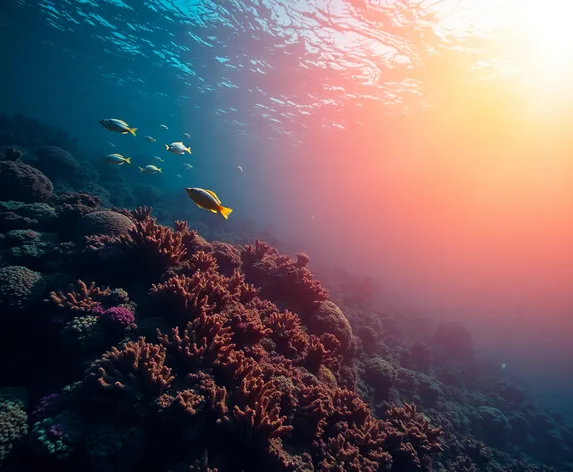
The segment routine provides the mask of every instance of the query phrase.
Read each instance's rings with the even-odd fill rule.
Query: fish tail
[[[127,157],[124,159],[124,163],[125,162],[129,164],[131,164],[131,157]]]
[[[161,173],[162,173],[162,169],[160,168],[158,168],[158,172]]]
[[[229,216],[233,210],[233,209],[227,207],[219,206],[218,210],[226,220]]]
[[[184,150],[190,154],[192,154],[191,149],[192,148],[188,147]]]
[[[137,136],[136,135],[137,128],[128,128],[128,130],[133,136]]]
[[[168,151],[170,147],[169,146],[169,145],[165,144],[166,151],[167,149]]]
[[[140,170],[140,174],[142,172],[144,172],[144,168],[138,166]]]

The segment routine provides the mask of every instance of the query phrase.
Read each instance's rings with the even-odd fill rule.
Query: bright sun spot
[[[491,53],[501,55],[511,68],[519,71],[520,83],[531,98],[544,108],[549,108],[573,103],[573,27],[571,19],[573,18],[573,0],[444,0],[444,12],[450,6],[458,14],[447,15],[446,22],[452,28],[463,32],[473,27],[478,31],[485,31],[495,39],[496,49]]]
[[[573,2],[566,0],[541,1],[523,0],[513,1],[514,8],[507,12],[510,19],[514,16],[514,24],[517,40],[521,39],[524,57],[529,59],[529,72],[545,85],[569,84],[572,78],[573,64],[573,29],[570,24],[573,16]]]

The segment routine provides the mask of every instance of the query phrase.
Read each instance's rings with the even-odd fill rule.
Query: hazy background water
[[[162,176],[140,176],[135,167],[126,170],[132,178],[177,190],[189,184],[213,189],[235,212],[232,216],[253,218],[263,227],[270,226],[316,258],[379,279],[381,301],[398,309],[414,309],[422,314],[459,321],[470,327],[482,354],[508,364],[510,373],[528,381],[532,391],[547,403],[571,414],[573,387],[573,172],[570,86],[548,82],[538,72],[550,67],[533,61],[533,49],[503,21],[519,16],[506,6],[513,2],[476,2],[256,1],[188,1],[4,0],[0,5],[1,64],[0,111],[7,114],[19,112],[62,128],[78,138],[80,146],[96,154],[110,152],[106,141],[111,140],[124,155],[165,156],[163,144],[179,140],[182,132],[191,132],[192,157],[167,156]],[[121,118],[139,129],[138,139],[109,133],[96,122],[109,117]],[[180,179],[182,158],[195,168]],[[151,146],[139,137],[150,134],[159,140]]]

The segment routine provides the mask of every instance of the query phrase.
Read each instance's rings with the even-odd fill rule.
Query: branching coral
[[[391,452],[393,460],[393,470],[408,470],[407,467],[416,466],[420,470],[431,471],[431,454],[443,451],[439,440],[441,433],[440,429],[431,427],[427,419],[418,412],[415,405],[405,404],[402,408],[395,407],[388,410],[386,414],[389,433],[385,442],[387,449]]]
[[[165,365],[165,347],[145,342],[145,338],[141,337],[136,341],[126,343],[121,350],[114,347],[103,355],[101,359],[95,363],[87,379],[93,379],[100,388],[110,391],[124,393],[131,397],[139,398],[146,394],[157,395],[170,385],[174,378],[171,374],[171,369]]]
[[[305,310],[312,309],[315,302],[327,300],[327,292],[318,281],[312,279],[312,275],[306,266],[309,260],[308,256],[300,255],[295,262],[290,257],[282,255],[274,248],[262,241],[256,240],[255,245],[248,245],[244,247],[241,256],[247,281],[261,287],[264,295],[269,298],[293,304],[295,308]]]
[[[264,318],[263,323],[269,327],[269,336],[275,344],[275,351],[291,359],[297,363],[301,362],[306,356],[306,350],[309,344],[309,337],[302,327],[302,324],[298,315],[288,311],[282,312],[277,311]]]
[[[354,391],[340,388],[342,376],[352,376],[345,356],[353,339],[350,325],[339,308],[326,301],[326,293],[306,268],[308,257],[301,253],[295,262],[261,241],[242,250],[243,273],[233,263],[233,252],[206,242],[184,223],[177,222],[173,231],[156,223],[150,216],[150,209],[139,209],[136,213],[124,212],[135,224],[128,235],[98,240],[99,248],[119,247],[139,269],[144,268],[163,280],[150,285],[148,303],[138,303],[140,324],[161,317],[162,329],[156,331],[157,343],[147,343],[143,337],[112,349],[92,364],[83,383],[89,394],[87,404],[110,407],[123,417],[155,418],[157,427],[178,435],[178,442],[195,441],[202,451],[212,435],[238,439],[241,446],[224,445],[238,454],[237,468],[251,471],[255,455],[266,470],[292,471],[297,470],[373,471],[389,469],[394,453],[404,467],[411,467],[420,449],[420,465],[435,449],[417,441],[420,434],[429,434],[415,417],[410,422],[374,419],[368,407]],[[53,302],[85,309],[98,303],[90,301],[89,288],[85,286],[84,295],[56,293]],[[277,308],[280,301],[305,309],[305,317]],[[223,271],[217,249],[228,255],[233,272]],[[132,323],[132,313],[119,316],[122,327]],[[104,322],[106,312],[97,307],[92,313]],[[308,318],[315,316],[315,322],[310,330]],[[216,466],[228,470],[224,460]],[[147,261],[141,266],[136,258]]]
[[[119,236],[120,245],[131,255],[130,259],[134,261],[135,265],[141,269],[149,272],[154,277],[161,274],[170,267],[178,263],[186,253],[182,240],[182,234],[172,230],[165,226],[159,225],[152,217],[147,217],[141,220],[137,219],[133,228],[129,230],[128,234]]]
[[[223,423],[235,423],[240,430],[239,434],[249,442],[266,446],[271,439],[282,437],[294,428],[285,424],[287,417],[281,414],[280,402],[282,394],[273,381],[264,380],[262,376],[263,372],[262,367],[256,366],[242,380],[237,389],[233,390],[232,399],[234,403],[233,410],[222,418]]]
[[[331,366],[335,365],[338,359],[337,355],[340,349],[340,343],[336,337],[330,333],[326,333],[319,337],[311,334],[308,339],[308,344],[306,352],[306,357],[303,364],[312,372],[316,373],[321,365]]]
[[[225,319],[222,315],[209,315],[203,311],[199,317],[188,323],[181,336],[178,327],[172,329],[171,337],[158,331],[157,337],[159,342],[167,349],[169,353],[173,353],[185,365],[194,367],[199,366],[206,366],[217,365],[221,357],[226,355],[234,346],[231,342],[232,335],[230,327],[224,327]]]
[[[89,312],[99,305],[103,299],[112,293],[109,287],[103,288],[97,287],[95,282],[92,281],[89,286],[81,280],[77,280],[78,289],[74,289],[73,284],[70,288],[70,292],[65,293],[62,291],[50,292],[49,301],[61,308],[65,308],[75,312]]]
[[[177,320],[191,320],[203,312],[219,312],[226,309],[239,302],[245,292],[245,285],[241,276],[237,272],[231,279],[214,272],[207,272],[197,271],[190,277],[183,275],[175,275],[162,284],[153,284],[150,293],[152,302],[157,308],[162,307],[164,312]]]

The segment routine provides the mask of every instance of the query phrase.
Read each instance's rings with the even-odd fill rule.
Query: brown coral
[[[216,365],[221,357],[226,355],[234,346],[231,342],[232,335],[230,327],[224,327],[225,319],[222,315],[209,315],[203,311],[199,317],[188,323],[182,334],[180,336],[178,326],[172,329],[171,337],[158,331],[158,340],[165,348],[188,366],[207,366]]]
[[[114,347],[103,355],[101,359],[95,363],[89,374],[89,379],[94,379],[99,387],[106,390],[125,393],[130,396],[139,398],[146,393],[159,394],[175,379],[171,374],[171,369],[165,365],[165,347],[146,342],[144,337],[140,337],[137,341],[126,343],[121,350]]]
[[[159,225],[152,217],[147,217],[142,220],[135,220],[134,227],[129,230],[128,234],[119,236],[120,245],[129,253],[133,256],[134,263],[140,268],[146,270],[155,275],[163,273],[168,268],[178,263],[187,252],[182,242],[182,237],[181,233],[176,232],[165,226]]]
[[[241,255],[243,266],[247,281],[261,287],[263,294],[269,298],[290,303],[295,309],[310,310],[314,307],[315,303],[326,300],[328,295],[326,291],[317,280],[313,279],[311,273],[306,266],[309,260],[308,256],[300,254],[296,262],[287,256],[280,254],[277,250],[266,243],[257,239],[254,245],[248,245],[243,248]]]
[[[66,308],[73,311],[91,312],[95,307],[99,306],[102,300],[111,295],[111,291],[109,287],[103,288],[97,287],[95,282],[92,281],[89,286],[81,280],[77,281],[78,288],[76,290],[72,284],[70,287],[70,291],[66,293],[62,291],[50,292],[48,301],[52,302],[61,308]]]
[[[294,428],[286,423],[287,417],[281,414],[280,402],[282,394],[273,381],[264,381],[262,368],[258,365],[249,372],[234,391],[232,397],[235,404],[231,414],[222,417],[223,422],[235,424],[240,430],[240,436],[252,443],[266,446],[271,439],[282,437]]]

